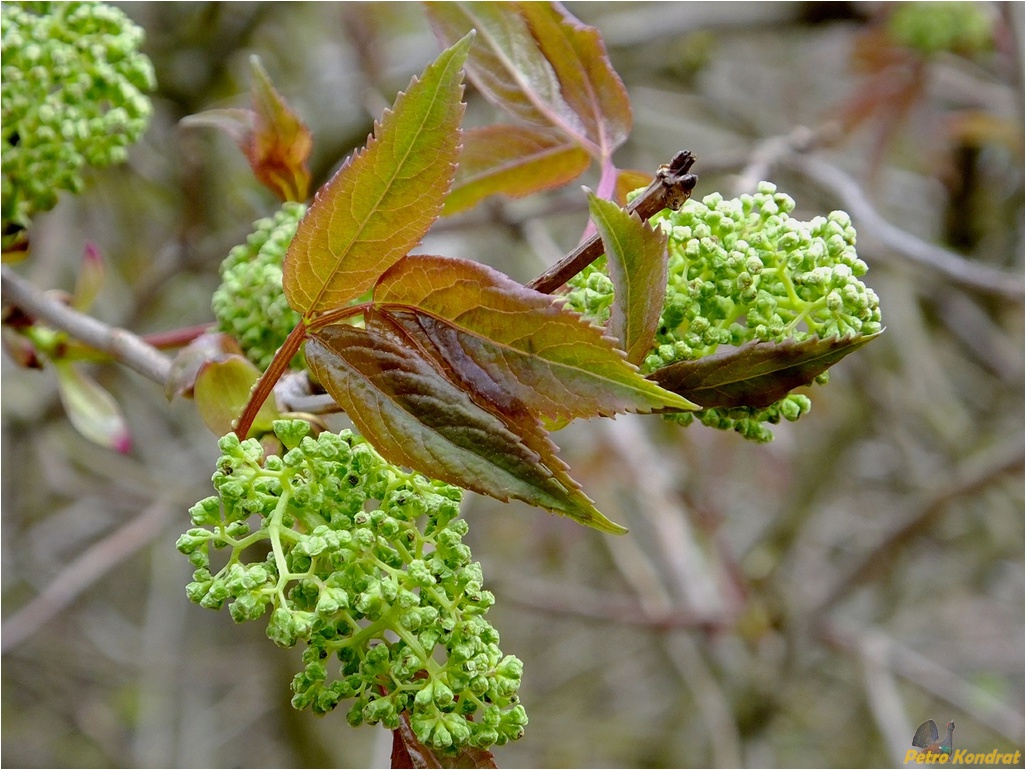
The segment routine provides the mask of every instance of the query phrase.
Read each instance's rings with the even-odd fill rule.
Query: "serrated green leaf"
[[[739,347],[691,361],[682,361],[659,369],[649,375],[650,379],[706,408],[747,406],[757,408],[765,408],[784,397],[793,389],[810,383],[820,374],[852,352],[876,338],[878,333],[874,335],[820,339],[813,337],[800,342],[789,340],[779,343],[753,341]]]
[[[96,444],[123,453],[131,450],[131,439],[125,419],[118,404],[109,392],[69,361],[56,360],[52,362],[57,375],[60,398],[71,423],[84,437]]]
[[[401,260],[382,276],[373,294],[377,309],[392,316],[415,339],[429,340],[430,347],[424,354],[440,359],[468,391],[485,398],[505,413],[514,414],[523,409],[549,419],[607,416],[627,411],[644,412],[667,408],[688,409],[696,408],[684,399],[656,387],[637,372],[599,329],[565,308],[557,299],[527,288],[490,267],[466,260],[435,256],[412,255]]]
[[[206,425],[216,436],[222,436],[233,429],[233,422],[239,415],[249,399],[251,391],[260,376],[260,370],[241,354],[227,354],[205,362],[199,368],[193,389],[193,396],[198,412]],[[250,436],[265,433],[271,430],[273,421],[281,417],[272,397],[263,403],[249,431]]]
[[[584,172],[590,164],[590,156],[577,145],[549,130],[507,125],[496,125],[464,131],[459,165],[453,187],[445,202],[443,215],[451,215],[467,209],[489,196],[499,194],[515,198],[568,183]]]
[[[305,351],[310,371],[340,405],[361,432],[390,463],[407,466],[432,477],[506,501],[513,498],[563,514],[602,531],[617,533],[626,531],[603,516],[569,476],[565,465],[554,455],[556,450],[535,420],[524,414],[515,420],[486,409],[417,352],[416,345],[386,319],[369,316],[365,330],[347,325],[329,326],[312,333]]]
[[[627,139],[632,127],[632,113],[626,88],[609,61],[603,40],[598,30],[581,22],[556,3],[540,2],[516,3],[521,14],[527,22],[542,54],[554,69],[564,98],[583,124],[586,137],[600,148],[603,157],[608,158]]]
[[[340,307],[367,291],[387,268],[414,247],[437,218],[453,178],[460,139],[462,67],[474,35],[468,34],[431,63],[386,113],[364,150],[351,156],[329,182],[322,187],[298,228],[284,260],[283,288],[291,306],[307,319],[324,310]]]
[[[635,214],[630,214],[612,202],[601,199],[589,192],[589,210],[605,248],[609,275],[614,287],[614,296],[608,331],[619,340],[629,362],[640,365],[653,345],[664,302],[667,279],[666,246],[667,238],[661,229],[654,229]]]

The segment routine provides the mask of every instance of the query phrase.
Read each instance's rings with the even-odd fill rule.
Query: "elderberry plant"
[[[882,329],[878,296],[860,280],[868,268],[855,252],[856,232],[847,213],[839,210],[807,222],[790,217],[796,202],[770,182],[761,182],[755,194],[726,200],[717,192],[687,203],[678,211],[664,211],[653,218],[668,236],[668,279],[666,296],[654,346],[641,367],[646,374],[678,361],[698,359],[713,354],[721,345],[737,347],[754,340],[772,342],[875,334]],[[748,439],[763,442],[773,439],[766,426],[784,419],[795,421],[812,405],[807,395],[792,393],[765,408],[746,407],[714,408],[672,415],[667,418],[688,426],[695,418],[711,427],[735,430]],[[567,301],[571,307],[599,324],[608,320],[613,299],[613,285],[601,260],[583,271],[571,281]],[[826,371],[816,381],[827,382]]]
[[[244,243],[232,249],[220,266],[221,283],[213,294],[212,303],[219,330],[233,336],[249,359],[261,369],[267,368],[276,351],[301,318],[289,305],[282,290],[282,266],[286,250],[306,209],[305,204],[287,202],[272,216],[254,222],[254,230]]]
[[[264,457],[261,442],[228,434],[220,440],[221,456],[212,480],[218,495],[200,501],[190,511],[194,526],[177,543],[197,569],[186,593],[193,602],[216,610],[227,604],[235,622],[258,619],[271,610],[266,635],[283,648],[305,642],[304,669],[294,677],[292,705],[323,714],[350,700],[346,718],[352,725],[380,723],[394,730],[404,710],[419,741],[439,751],[499,745],[520,737],[528,718],[517,697],[522,673],[521,661],[500,651],[498,633],[484,617],[495,598],[482,587],[482,570],[462,540],[469,527],[459,516],[460,489],[390,465],[364,439],[347,430],[310,436],[310,424],[300,420],[276,420],[273,430],[287,452]],[[218,550],[228,554],[221,567],[212,566]]]
[[[2,216],[5,238],[11,231],[27,227],[33,215],[54,207],[59,190],[81,191],[85,166],[105,166],[126,160],[128,147],[138,139],[148,124],[153,107],[145,93],[156,87],[152,63],[139,50],[145,34],[118,8],[100,3],[3,2],[2,15]]]

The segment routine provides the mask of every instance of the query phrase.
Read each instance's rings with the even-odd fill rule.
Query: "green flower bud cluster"
[[[754,340],[771,342],[874,334],[882,329],[878,296],[860,280],[868,268],[855,251],[856,232],[847,214],[839,210],[807,222],[789,217],[796,203],[771,183],[761,182],[755,194],[727,200],[715,193],[686,203],[679,211],[665,211],[652,218],[668,235],[668,280],[666,296],[654,347],[643,363],[641,371],[648,373],[678,361],[698,359],[713,354],[721,344],[736,347]],[[736,430],[750,440],[767,441],[773,437],[763,424],[796,419],[809,410],[811,403],[805,395],[791,394],[766,408],[721,408],[674,415],[670,418],[685,425],[696,419],[713,427]],[[614,289],[600,261],[573,278],[567,300],[571,308],[603,325],[609,318]]]
[[[918,50],[927,55],[945,51],[966,54],[980,53],[992,49],[996,16],[994,7],[990,3],[953,1],[949,2],[904,2],[897,5],[887,22],[888,32],[893,40],[901,45]]]
[[[262,369],[266,369],[277,350],[300,320],[300,316],[290,307],[282,290],[283,264],[286,251],[306,210],[303,203],[286,202],[273,217],[258,220],[246,242],[232,249],[220,266],[221,284],[213,294],[212,305],[220,330],[233,336],[239,343],[247,357]]]
[[[266,633],[278,646],[289,647],[305,641],[304,669],[294,677],[292,705],[322,714],[351,699],[346,719],[353,725],[379,723],[394,730],[405,711],[419,741],[441,752],[506,743],[520,737],[528,720],[517,696],[522,674],[521,661],[500,651],[498,634],[484,617],[495,597],[483,588],[481,568],[462,541],[468,526],[459,516],[460,489],[395,467],[384,460],[363,438],[348,431],[310,436],[308,423],[298,420],[276,420],[273,429],[287,452],[264,457],[261,442],[228,434],[220,440],[221,456],[212,480],[219,495],[200,501],[190,510],[193,526],[177,542],[196,569],[186,592],[192,601],[215,610],[227,604],[236,622],[256,619],[271,611]],[[219,569],[210,566],[217,551],[227,552]]]
[[[156,87],[152,63],[139,51],[144,33],[118,8],[98,2],[2,3],[2,218],[5,231],[27,227],[33,214],[54,207],[59,189],[79,192],[83,187],[82,170],[86,165],[101,166],[126,161],[127,147],[137,140],[148,124],[153,106],[145,93]]]

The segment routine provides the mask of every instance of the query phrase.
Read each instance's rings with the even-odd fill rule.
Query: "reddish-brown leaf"
[[[257,56],[250,59],[252,76],[251,91],[252,109],[216,109],[185,118],[182,125],[217,127],[234,139],[246,157],[257,179],[282,199],[288,201],[304,201],[308,194],[310,178],[308,160],[312,145],[312,136],[309,130],[275,89]]]
[[[609,325],[609,332],[617,338],[630,363],[640,364],[653,346],[656,330],[659,324],[667,284],[666,236],[661,229],[654,229],[635,214],[631,214],[610,201],[600,199],[589,192],[589,207],[592,219],[603,241],[609,274],[614,286],[614,296]]]
[[[590,164],[590,156],[577,145],[551,130],[537,129],[521,126],[495,125],[465,131],[455,182],[445,202],[443,214],[450,215],[468,209],[490,195],[501,194],[516,198],[568,183],[584,172]]]
[[[552,126],[596,157],[608,161],[630,132],[632,121],[630,105],[624,85],[610,64],[599,31],[583,24],[557,4],[544,2],[510,3],[472,2],[428,3],[428,15],[438,37],[449,44],[472,27],[480,32],[468,62],[468,75],[480,92],[495,105],[535,126]]]
[[[598,327],[592,326],[550,296],[527,288],[494,269],[478,263],[454,258],[412,255],[400,261],[381,277],[373,295],[376,308],[389,314],[414,338],[431,341],[427,354],[442,360],[466,390],[488,400],[503,412],[513,414],[525,408],[530,413],[552,419],[605,416],[627,411],[646,412],[665,408],[682,409],[695,408],[685,400],[656,387],[637,372]]]
[[[823,339],[811,338],[798,342],[791,340],[780,343],[753,342],[692,361],[682,361],[657,370],[649,375],[650,379],[706,408],[747,406],[757,408],[767,407],[785,396],[793,389],[810,383],[820,374],[849,354],[876,338],[878,334],[874,335]]]
[[[318,194],[299,226],[285,258],[283,288],[291,306],[308,320],[319,312],[343,306],[372,287],[381,273],[415,246],[438,216],[454,175],[460,139],[462,66],[473,38],[470,34],[442,53],[397,99],[392,110],[387,111],[364,150],[351,156]]]
[[[512,3],[480,2],[432,2],[426,4],[429,20],[438,37],[447,45],[451,45],[474,28],[478,34],[467,62],[467,75],[481,94],[496,106],[537,127],[558,127],[568,136],[582,136],[586,133],[580,119],[564,99],[555,72],[538,47],[516,5]]]
[[[385,459],[438,479],[506,501],[513,498],[566,515],[605,532],[621,533],[625,530],[604,517],[570,477],[536,419],[524,414],[515,419],[484,408],[416,350],[416,342],[386,319],[370,313],[365,330],[347,325],[328,326],[313,333],[307,343],[306,357],[311,372]]]
[[[632,127],[632,114],[628,95],[622,81],[611,65],[599,30],[581,23],[557,3],[539,2],[521,2],[516,5],[527,22],[540,50],[555,71],[563,97],[583,124],[586,138],[601,148],[602,158],[610,158],[614,150],[626,140]]]

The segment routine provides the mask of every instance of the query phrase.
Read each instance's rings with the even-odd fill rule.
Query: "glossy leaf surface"
[[[473,38],[470,34],[442,53],[395,101],[362,151],[355,153],[320,191],[298,228],[285,259],[283,287],[291,307],[308,319],[323,310],[341,307],[373,286],[379,275],[414,247],[438,216],[453,178],[460,140],[462,66]]]
[[[456,178],[450,193],[446,199],[443,214],[450,215],[469,208],[490,195],[503,194],[515,198],[568,183],[584,172],[590,164],[590,156],[576,144],[561,137],[553,131],[520,126],[497,125],[465,131]]]
[[[625,531],[600,514],[571,478],[535,418],[523,414],[516,421],[486,408],[416,352],[416,343],[385,319],[370,317],[366,330],[346,325],[329,326],[314,333],[307,343],[306,356],[310,370],[380,453],[392,463],[408,466],[432,477],[506,501],[513,498],[563,514],[603,531],[617,533]]]
[[[650,379],[706,408],[745,406],[764,408],[784,397],[793,389],[811,383],[817,376],[842,359],[879,335],[822,339],[810,338],[801,342],[788,341],[781,343],[750,342],[740,347],[691,361],[682,361],[657,370],[649,375]]]
[[[512,414],[523,410],[552,419],[605,416],[627,411],[646,412],[662,408],[693,409],[687,401],[654,386],[627,363],[603,332],[569,311],[550,296],[527,288],[499,272],[479,263],[446,257],[408,256],[383,275],[373,295],[376,308],[393,316],[412,338],[430,341],[422,346],[428,355],[443,361],[467,390],[487,399],[499,409]]]
[[[661,314],[667,284],[666,236],[661,229],[654,229],[635,214],[631,214],[610,201],[601,199],[589,193],[589,210],[605,248],[608,272],[614,287],[614,296],[608,331],[619,340],[629,362],[639,365],[652,347]]]

